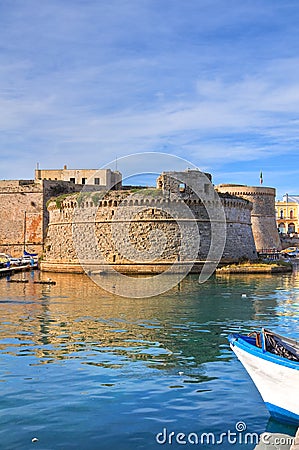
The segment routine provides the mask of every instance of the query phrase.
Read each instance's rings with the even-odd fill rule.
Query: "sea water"
[[[0,448],[18,450],[35,449],[103,449],[132,450],[136,449],[183,448],[253,449],[256,444],[254,436],[266,431],[294,434],[295,428],[271,419],[255,386],[229,347],[227,337],[230,332],[249,332],[266,327],[290,337],[299,338],[299,272],[282,275],[257,275],[213,276],[205,284],[198,284],[198,276],[190,275],[170,291],[157,297],[142,299],[116,297],[103,291],[85,275],[51,274],[57,285],[41,285],[32,282],[40,278],[46,279],[48,275],[37,272],[27,273],[28,283],[10,283],[4,278],[0,279],[0,304],[1,314],[0,343],[1,420],[0,431]]]

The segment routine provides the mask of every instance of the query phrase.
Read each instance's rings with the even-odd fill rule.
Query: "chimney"
[[[63,170],[67,170],[67,165],[64,165]]]

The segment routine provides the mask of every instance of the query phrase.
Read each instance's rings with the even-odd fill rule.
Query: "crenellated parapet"
[[[112,191],[107,195],[101,194],[100,199],[93,199],[93,195],[90,193],[85,194],[83,198],[80,197],[80,193],[72,194],[55,199],[51,199],[47,205],[50,212],[58,210],[61,211],[65,210],[70,211],[79,208],[83,209],[94,208],[100,209],[105,208],[132,207],[149,207],[151,206],[162,207],[169,205],[174,205],[185,204],[190,207],[195,206],[206,205],[218,207],[220,200],[224,207],[229,207],[252,210],[253,206],[251,202],[234,196],[226,196],[220,195],[218,199],[207,199],[203,200],[198,198],[183,198],[174,196],[166,197],[164,196],[158,197],[150,192],[145,195],[128,191],[118,191],[118,195],[116,197]],[[152,190],[154,194],[156,190]],[[151,191],[150,189],[146,191]]]

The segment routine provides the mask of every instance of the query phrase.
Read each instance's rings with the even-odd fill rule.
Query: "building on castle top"
[[[195,169],[187,169],[187,170],[178,172],[170,171],[166,171],[161,173],[161,175],[157,178],[156,187],[161,190],[165,193],[170,193],[179,195],[185,198],[197,197],[201,193],[205,198],[209,193],[211,194],[213,190],[212,184],[211,183],[212,179],[212,175],[208,173],[205,173]]]
[[[68,169],[66,164],[63,169],[41,169],[37,168],[35,171],[35,181],[43,180],[66,181],[76,184],[86,185],[85,184],[91,185],[95,185],[99,189],[107,190],[114,189],[120,189],[122,185],[122,174],[118,171],[113,171],[110,169]]]

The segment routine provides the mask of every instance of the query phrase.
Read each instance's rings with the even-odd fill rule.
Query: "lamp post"
[[[23,250],[25,253],[26,243],[26,222],[27,212],[25,209],[24,214],[24,235]]]

